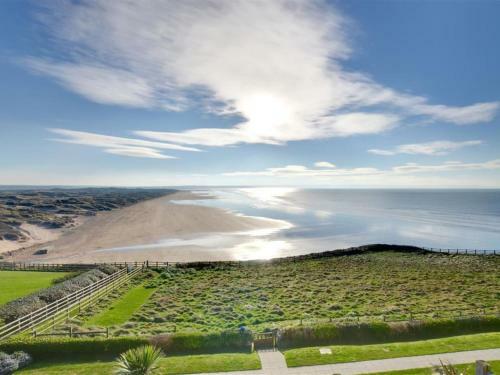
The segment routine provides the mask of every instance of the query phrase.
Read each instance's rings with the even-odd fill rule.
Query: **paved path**
[[[376,372],[393,371],[417,368],[425,368],[439,364],[440,360],[455,364],[472,363],[480,359],[488,361],[495,360],[500,360],[500,348],[493,349],[469,351],[418,356],[366,361],[314,366],[310,366],[291,368],[282,367],[284,359],[280,352],[258,352],[262,362],[263,370],[230,372],[218,373],[211,373],[211,375],[328,375],[339,374],[346,375]]]
[[[276,374],[281,374],[279,373],[285,374],[288,370],[284,355],[280,351],[276,350],[259,350],[258,353],[261,363],[263,373]]]

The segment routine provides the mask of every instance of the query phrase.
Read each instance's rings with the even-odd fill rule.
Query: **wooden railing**
[[[426,247],[422,247],[422,249],[434,252],[449,254],[453,254],[476,255],[500,255],[500,250],[495,250],[473,249],[458,249],[440,248]]]
[[[31,313],[25,315],[0,327],[0,340],[37,328],[37,333],[43,333],[48,329],[68,319],[72,316],[76,316],[83,310],[113,290],[121,286],[142,271],[143,267],[135,268],[129,272],[128,268],[123,268],[116,272],[90,285],[72,293],[41,308]]]
[[[500,250],[470,249],[450,249],[426,247],[403,246],[397,245],[371,245],[326,251],[309,253],[307,254],[266,260],[224,261],[175,262],[155,261],[146,260],[145,262],[116,262],[81,264],[31,263],[0,261],[0,270],[63,271],[68,271],[85,270],[95,268],[101,265],[110,265],[125,268],[136,267],[155,268],[163,268],[175,266],[180,267],[192,267],[196,268],[211,267],[230,265],[239,265],[269,262],[277,263],[305,259],[310,259],[356,253],[361,253],[364,251],[371,251],[377,247],[384,248],[395,251],[424,251],[441,253],[445,254],[480,255],[500,255]]]
[[[352,313],[348,315],[343,315],[328,317],[319,317],[305,316],[302,318],[289,320],[275,321],[283,325],[291,326],[302,325],[312,325],[324,323],[351,324],[356,323],[385,322],[407,322],[423,320],[430,318],[442,318],[459,319],[489,317],[500,317],[500,305],[489,305],[491,306],[473,307],[469,307],[465,306],[461,308],[448,309],[416,310],[406,310],[398,312],[392,311],[381,311],[368,314],[360,314]]]

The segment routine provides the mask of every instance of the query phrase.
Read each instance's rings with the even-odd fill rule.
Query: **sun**
[[[291,115],[291,107],[284,98],[268,93],[262,93],[249,96],[243,99],[240,105],[241,112],[248,120],[248,125],[253,133],[259,135],[270,135],[287,123],[290,119]]]

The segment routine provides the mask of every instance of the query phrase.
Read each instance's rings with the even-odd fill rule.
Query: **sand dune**
[[[88,262],[111,261],[138,261],[147,260],[176,261],[228,259],[228,254],[203,251],[199,246],[182,246],[175,248],[169,246],[149,248],[139,251],[109,251],[105,249],[145,245],[170,238],[185,237],[196,234],[205,233],[238,232],[281,226],[281,222],[258,218],[241,216],[216,208],[197,205],[171,203],[172,200],[186,200],[200,198],[194,194],[187,192],[179,192],[167,196],[142,202],[128,207],[98,214],[54,241],[45,243],[43,247],[49,249],[49,254],[34,256],[34,247],[14,254],[12,260],[24,261],[29,260],[48,262]]]

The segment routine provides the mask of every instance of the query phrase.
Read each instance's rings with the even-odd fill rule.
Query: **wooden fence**
[[[125,284],[133,277],[142,271],[143,267],[137,267],[130,271],[126,267],[90,285],[72,293],[41,308],[31,313],[25,315],[5,325],[0,327],[0,340],[25,332],[29,330],[37,329],[37,333],[42,333],[58,324],[68,319],[72,316],[76,316],[83,310],[115,289]]]
[[[280,325],[285,325],[289,326],[298,325],[311,325],[323,323],[357,323],[382,322],[406,322],[417,321],[432,318],[436,319],[441,318],[460,319],[491,316],[492,317],[500,317],[500,306],[494,305],[476,308],[466,307],[451,309],[440,309],[413,311],[408,310],[397,312],[391,311],[375,312],[371,314],[357,314],[355,313],[341,316],[323,317],[313,318],[315,317],[305,316],[301,319],[279,321]]]
[[[35,338],[39,337],[62,336],[76,337],[83,336],[92,336],[101,334],[106,336],[106,338],[109,338],[109,327],[104,330],[77,331],[73,331],[73,327],[69,327],[69,329],[65,331],[57,332],[44,333],[40,333],[36,330],[33,330],[33,337]]]
[[[98,263],[76,263],[72,264],[58,263],[40,263],[18,262],[5,262],[0,262],[0,270],[25,271],[51,271],[49,272],[58,271],[65,272],[80,271],[84,271],[96,268],[100,266],[106,266],[111,265],[120,268],[133,268],[144,267],[145,263],[143,262],[120,262]]]

